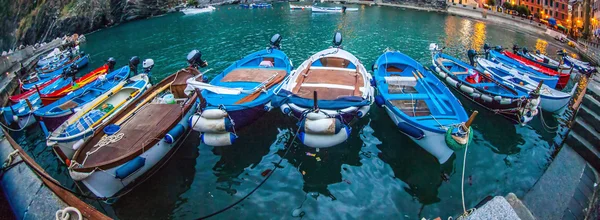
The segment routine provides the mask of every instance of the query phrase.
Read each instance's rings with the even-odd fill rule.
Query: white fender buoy
[[[83,139],[79,139],[78,141],[73,144],[72,149],[75,151],[77,151],[82,145],[83,147],[84,141]]]
[[[17,115],[13,115],[12,119],[13,119],[14,122],[18,122],[19,118]]]
[[[458,82],[450,77],[447,77],[446,80],[451,86],[456,87],[456,86]]]
[[[494,99],[490,96],[483,94],[481,95],[481,99],[485,101],[486,102],[492,102],[493,100]]]
[[[208,119],[198,115],[199,114],[194,114],[190,119],[190,125],[193,125],[192,129],[199,132],[226,132],[231,125],[228,118],[212,119]]]
[[[220,119],[226,117],[227,117],[227,112],[220,109],[206,109],[208,110],[204,110],[201,114],[201,117],[203,117],[207,119]]]
[[[500,104],[506,105],[504,104],[510,104],[512,101],[512,99],[508,98],[504,98],[500,101]]]
[[[472,97],[476,99],[481,97],[482,94],[478,92],[475,92],[471,94],[470,93],[471,97]]]
[[[494,96],[494,100],[499,102],[503,99],[502,98],[501,96]]]
[[[306,115],[307,120],[308,119],[311,120],[315,120],[324,119],[328,117],[325,114],[313,112],[311,112]]]
[[[474,92],[474,88],[467,86],[463,84],[463,85],[460,86],[460,90],[469,94],[475,93]]]
[[[370,105],[366,105],[361,107],[360,107],[357,112],[357,116],[360,118],[364,117],[369,111],[370,109]]]
[[[332,135],[320,134],[312,134],[301,132],[299,135],[301,142],[307,146],[315,148],[326,148],[334,146],[339,144],[343,142],[348,138],[348,134],[350,131],[348,127],[344,127],[344,128],[340,130],[337,134]]]
[[[337,120],[338,119],[332,118],[323,118],[325,119],[311,120],[307,119],[304,123],[304,132],[311,134],[328,134],[332,135],[336,133],[336,126],[341,126],[340,122],[336,124]]]
[[[284,104],[280,106],[280,108],[283,114],[284,113],[286,115],[290,113],[291,111],[291,109],[289,105],[288,104]]]
[[[213,146],[228,146],[233,144],[236,138],[232,133],[228,132],[223,132],[225,133],[202,133],[201,138],[202,142],[208,145]]]

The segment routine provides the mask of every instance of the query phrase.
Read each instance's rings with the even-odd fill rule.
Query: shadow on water
[[[381,151],[377,156],[391,167],[396,177],[408,185],[404,187],[404,190],[416,199],[423,205],[433,204],[439,202],[438,189],[443,182],[443,173],[450,174],[453,169],[453,164],[456,157],[453,155],[445,164],[440,165],[436,158],[430,154],[418,145],[407,136],[399,131],[389,118],[386,113],[382,108],[375,108],[370,111],[372,120],[371,127],[376,131],[373,135],[384,141],[376,147]]]
[[[307,147],[300,143],[296,140],[296,147],[292,148],[286,157],[285,157],[292,166],[296,167],[297,171],[301,174],[304,182],[302,190],[307,193],[319,193],[312,195],[317,195],[321,194],[330,198],[336,200],[335,195],[327,187],[332,184],[344,182],[342,175],[342,165],[346,164],[352,166],[361,166],[359,154],[365,154],[366,152],[361,152],[362,142],[359,134],[362,128],[367,124],[368,120],[361,119],[352,125],[352,131],[348,140],[342,144],[327,148],[323,148],[318,151],[314,148]],[[280,152],[281,156],[283,156],[283,152]]]
[[[195,171],[196,159],[199,155],[197,147],[200,140],[196,132],[192,132],[173,156],[166,164],[151,177],[142,184],[128,194],[122,197],[115,203],[111,206],[120,218],[127,219],[149,218],[160,219],[165,219],[169,218],[171,212],[176,206],[177,201],[180,195],[188,190],[195,177]],[[140,208],[140,205],[147,208]]]
[[[254,169],[261,161],[264,156],[269,153],[269,149],[278,132],[277,128],[272,124],[281,124],[283,121],[277,108],[272,111],[267,113],[254,123],[238,131],[238,138],[233,146],[215,147],[212,148],[212,153],[216,156],[220,156],[220,160],[215,163],[212,169],[217,179],[217,185],[216,189],[224,191],[228,194],[233,195],[237,193],[236,187],[242,183],[242,175],[246,169]],[[203,144],[201,147],[210,147]]]

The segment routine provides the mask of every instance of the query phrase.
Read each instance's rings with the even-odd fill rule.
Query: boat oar
[[[168,83],[161,87],[157,89],[152,93],[148,96],[142,101],[132,110],[128,113],[122,117],[116,122],[113,124],[119,125],[128,119],[130,115],[134,114],[137,110],[143,106],[148,102],[149,102],[160,93],[165,90],[169,88],[172,83],[173,82],[169,83]]]
[[[504,89],[509,91],[510,92],[514,95],[518,95],[518,92],[512,88],[505,85],[506,84],[501,83],[493,78],[493,77],[488,76],[485,72],[481,74],[481,75],[489,81],[496,84],[497,85]]]
[[[263,89],[258,89],[234,103],[235,104],[241,104],[252,101],[260,96],[260,95],[264,88],[264,90],[266,90],[280,82],[285,78],[285,74],[278,74],[277,76],[270,81],[264,85]]]
[[[108,112],[98,120],[89,127],[92,128],[96,126],[102,122],[105,118],[111,115],[114,111],[118,109],[124,104],[128,101],[135,97],[140,91],[141,90],[136,90],[130,94],[126,99],[122,101],[116,106],[115,106]]]
[[[422,84],[426,92],[434,104],[439,110],[442,113],[440,114],[445,114],[445,110],[439,102],[441,102],[437,96],[431,91],[430,90],[425,79],[421,78],[422,76],[418,70],[417,71],[418,74],[417,74],[413,72],[414,77]]]

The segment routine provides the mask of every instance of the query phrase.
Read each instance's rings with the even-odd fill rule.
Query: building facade
[[[565,24],[569,18],[568,14],[570,13],[568,8],[569,4],[568,0],[520,0],[519,4],[524,5],[529,9],[534,16],[544,19],[554,18],[556,20],[560,23]]]

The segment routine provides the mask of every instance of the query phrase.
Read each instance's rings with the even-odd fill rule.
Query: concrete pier
[[[0,158],[6,159],[8,156],[16,151],[15,155],[12,159],[13,166],[9,169],[4,171],[0,179],[1,187],[14,214],[17,219],[55,219],[55,215],[56,211],[71,207],[77,208],[86,219],[110,219],[91,206],[80,200],[72,194],[59,188],[50,180],[43,178],[31,166],[36,166],[40,169],[36,162],[28,162],[34,160],[24,155],[10,143],[11,140],[9,136],[5,136],[4,132],[0,131],[1,138],[0,143]]]

